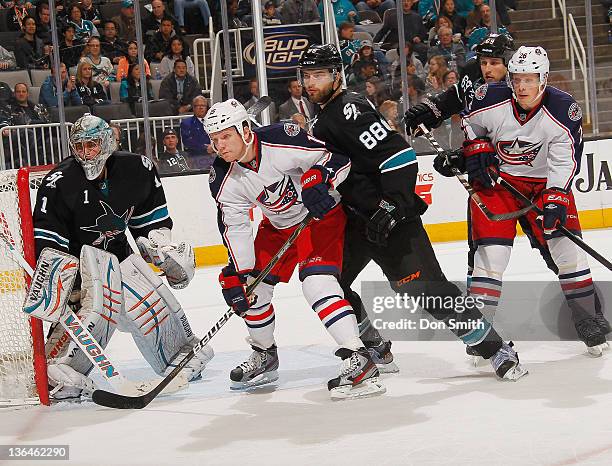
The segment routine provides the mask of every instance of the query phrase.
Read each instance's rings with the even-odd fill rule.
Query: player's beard
[[[318,89],[307,90],[308,97],[311,103],[318,104],[322,103],[327,102],[328,98],[333,91],[333,83],[330,83],[329,86],[322,90]]]

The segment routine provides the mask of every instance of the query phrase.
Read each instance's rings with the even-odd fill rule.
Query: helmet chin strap
[[[324,100],[319,103],[321,105],[326,105],[335,93],[337,90],[341,88],[342,84],[340,83],[339,87],[334,87],[339,72],[338,70],[334,70],[332,75],[333,79],[332,83],[332,87],[331,91],[327,94]]]
[[[254,134],[251,130],[251,136],[250,141],[247,142],[247,141],[244,136],[244,132],[242,132],[241,136],[243,141],[245,145],[245,150],[243,154],[239,160],[237,161],[240,163],[244,163],[247,156],[249,152],[249,150],[254,141]]]

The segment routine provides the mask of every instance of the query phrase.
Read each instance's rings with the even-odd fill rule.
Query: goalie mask
[[[253,132],[249,141],[246,140],[244,134],[244,127],[251,129],[251,121],[246,109],[242,104],[235,99],[228,99],[228,100],[214,104],[207,113],[204,120],[204,129],[209,136],[228,128],[234,127],[242,139],[247,148],[238,162],[242,162],[248,151],[249,146],[255,141]],[[214,144],[211,136],[211,144],[215,152],[219,152]]]
[[[116,143],[112,129],[109,126],[103,119],[89,114],[85,114],[75,122],[71,129],[69,141],[70,147],[74,156],[83,168],[87,179],[92,180],[96,179],[103,171],[106,161],[116,149]]]

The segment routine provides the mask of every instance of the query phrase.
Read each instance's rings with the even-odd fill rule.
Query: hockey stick
[[[247,112],[252,123],[253,123],[259,127],[261,126],[255,119],[259,114],[271,105],[272,99],[268,96],[262,96],[250,107],[247,110]]]
[[[233,309],[228,309],[208,332],[179,363],[153,390],[143,395],[137,396],[127,396],[114,393],[103,390],[95,390],[92,395],[92,400],[99,405],[119,409],[141,409],[147,406],[172,380],[184,368],[200,349],[204,347],[221,328],[234,314]],[[292,245],[301,232],[305,229],[312,219],[310,215],[304,218],[264,269],[246,289],[248,297],[254,290],[267,276],[282,257]]]
[[[67,334],[71,337],[94,366],[98,368],[102,375],[116,390],[127,393],[134,393],[145,392],[150,389],[154,381],[132,382],[125,378],[105,354],[103,349],[79,318],[70,308],[64,307],[57,321],[66,330]],[[0,239],[8,248],[12,256],[30,277],[34,277],[34,270],[21,254],[15,249],[15,242],[10,231],[4,214],[0,211]],[[188,382],[184,380],[174,385],[168,392],[176,391],[182,388]]]
[[[438,154],[446,157],[449,166],[450,166],[453,173],[469,194],[469,196],[476,204],[489,220],[496,221],[500,221],[512,219],[520,217],[530,211],[534,207],[528,206],[517,211],[500,214],[495,214],[489,210],[478,194],[472,187],[467,180],[463,177],[461,172],[449,162],[446,152],[444,150],[439,144],[431,132],[422,124],[420,124],[419,128],[423,133],[426,138]]]
[[[596,251],[586,243],[578,236],[573,233],[564,226],[560,224],[557,228],[562,234],[607,268],[612,271],[612,263]],[[500,176],[490,172],[493,177],[497,176],[496,182],[502,186],[523,203],[529,206],[539,215],[543,215],[544,212],[527,197],[511,184]]]

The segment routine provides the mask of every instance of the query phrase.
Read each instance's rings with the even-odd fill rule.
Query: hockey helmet
[[[247,125],[250,130],[251,126],[251,121],[247,111],[243,105],[235,99],[229,99],[222,102],[218,102],[213,105],[207,113],[204,119],[204,128],[209,136],[215,133],[231,127],[234,127],[245,143],[248,147],[253,141],[255,136],[252,136],[250,141],[245,140],[243,128]],[[211,142],[215,151],[216,149],[211,137]]]
[[[478,57],[485,57],[502,58],[506,66],[507,66],[516,49],[512,37],[506,34],[501,34],[490,32],[482,42],[475,47],[475,50]]]
[[[103,171],[106,161],[116,149],[116,142],[113,131],[107,123],[102,119],[96,116],[86,113],[74,123],[70,131],[69,144],[75,158],[83,167],[87,180],[95,180]],[[87,157],[89,152],[90,154],[94,147],[99,147],[99,152],[91,158]],[[88,147],[91,142],[95,146]]]
[[[342,58],[336,46],[332,44],[328,44],[320,45],[316,44],[310,46],[301,56],[298,63],[298,70],[303,69],[329,69],[340,70],[343,66]]]

